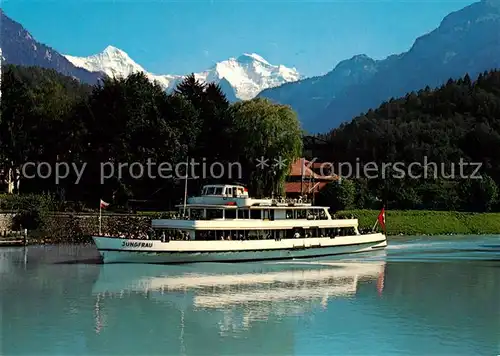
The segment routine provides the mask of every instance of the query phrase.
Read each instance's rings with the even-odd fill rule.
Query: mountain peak
[[[358,61],[372,61],[373,59],[367,55],[365,54],[357,54],[359,55],[354,55],[351,59],[351,60]]]
[[[109,45],[103,50],[102,54],[106,54],[112,56],[116,56],[129,57],[127,53],[120,49],[114,46],[110,45]]]
[[[272,65],[261,56],[255,53],[244,53],[239,57],[238,57],[237,61],[241,63],[252,61],[254,61],[254,60],[262,63],[266,65]]]
[[[300,79],[300,75],[295,68],[291,68],[281,65],[272,65],[259,55],[255,53],[245,53],[237,58],[232,58],[217,63],[209,69],[200,73],[195,73],[195,77],[202,82],[210,82],[221,83],[230,100],[235,97],[244,100],[253,98],[262,90]],[[179,75],[156,75],[149,73],[129,57],[127,53],[116,47],[109,45],[101,53],[87,57],[81,57],[65,56],[75,65],[93,71],[101,71],[112,77],[126,77],[131,74],[143,71],[149,79],[156,81],[169,92],[184,77]]]

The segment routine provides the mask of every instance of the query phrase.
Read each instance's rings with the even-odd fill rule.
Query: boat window
[[[190,218],[193,220],[199,220],[203,218],[203,209],[199,209],[191,208],[190,211]]]
[[[238,218],[241,219],[248,219],[249,217],[249,210],[247,209],[239,209],[238,212]]]
[[[210,231],[196,231],[195,235],[195,239],[198,240],[215,240],[215,236],[214,232]]]
[[[228,196],[232,196],[233,194],[233,187],[226,187],[225,190],[225,194]]]
[[[206,195],[214,195],[215,188],[213,187],[207,187],[206,190]]]
[[[300,219],[306,219],[307,215],[307,210],[301,209],[299,210],[297,210],[297,217],[295,218]]]
[[[263,218],[266,219],[270,220],[274,220],[274,209],[266,209],[268,210],[263,210]]]
[[[286,218],[289,219],[293,219],[294,217],[293,210],[289,209],[287,210],[286,211]]]
[[[226,209],[225,212],[225,218],[228,219],[235,219],[236,217],[236,209]]]
[[[310,237],[320,237],[320,229],[317,227],[310,227],[308,231]]]
[[[223,217],[223,210],[221,209],[207,209],[207,219],[222,219]]]
[[[308,210],[307,213],[307,219],[310,220],[314,220],[318,218],[318,211],[313,209],[312,210]]]
[[[222,189],[224,188],[220,187],[216,187],[215,189],[214,187],[214,195],[222,195]]]
[[[253,219],[259,219],[263,218],[261,216],[261,210],[255,209],[251,209],[250,212],[250,218]]]
[[[186,230],[174,229],[158,229],[155,234],[155,238],[162,240],[168,241],[173,240],[190,240],[191,238],[190,231]]]

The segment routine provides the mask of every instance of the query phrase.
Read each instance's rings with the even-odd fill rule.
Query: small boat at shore
[[[249,197],[247,189],[240,185],[215,184],[204,186],[200,196],[188,198],[185,204],[178,206],[183,217],[179,219],[156,219],[152,221],[153,234],[143,239],[106,236],[94,236],[93,239],[104,263],[179,263],[202,262],[236,262],[320,257],[325,256],[366,252],[383,249],[387,246],[386,235],[374,231],[363,235],[358,231],[358,219],[333,219],[329,213],[328,207],[314,206],[305,201],[280,199],[256,199]]]

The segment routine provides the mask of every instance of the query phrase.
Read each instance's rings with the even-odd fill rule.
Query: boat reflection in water
[[[140,265],[103,265],[99,278],[92,289],[101,304],[107,298],[122,298],[135,294],[143,294],[156,301],[166,303],[181,311],[197,312],[222,311],[219,320],[214,320],[212,312],[208,322],[212,325],[218,323],[222,332],[231,318],[229,314],[242,312],[238,329],[247,329],[252,321],[265,320],[271,316],[287,316],[304,313],[315,307],[326,308],[329,298],[355,296],[359,282],[364,281],[382,292],[385,265],[385,261],[364,261],[317,260],[300,262],[295,261],[263,264],[209,265],[194,267]]]

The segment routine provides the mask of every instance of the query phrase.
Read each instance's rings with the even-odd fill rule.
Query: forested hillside
[[[406,168],[413,162],[420,162],[420,167],[413,165],[413,175],[422,174],[421,178],[411,178],[407,175],[400,180],[394,169],[387,168],[387,179],[356,179],[352,188],[331,187],[332,191],[352,192],[357,198],[347,200],[348,204],[366,207],[382,204],[375,199],[380,199],[391,208],[459,209],[477,211],[497,209],[497,187],[500,182],[500,71],[482,73],[474,83],[468,75],[458,80],[449,80],[447,84],[433,90],[428,87],[417,92],[408,93],[405,97],[391,100],[325,135],[319,136],[327,142],[316,154],[322,160],[330,162],[347,162],[365,164],[375,161],[380,168],[383,162],[390,163],[402,162]],[[465,163],[472,162],[480,163],[482,179],[463,179],[460,175],[460,159]],[[464,166],[464,175],[471,176],[477,165]],[[427,169],[421,166],[426,162],[437,165],[428,164]],[[427,178],[422,176],[427,170]]]
[[[153,84],[142,74],[135,74],[123,79],[108,79],[94,87],[81,84],[52,70],[7,65],[3,68],[0,128],[0,158],[4,169],[20,169],[26,162],[48,162],[53,170],[59,161],[76,165],[79,171],[85,168],[81,178],[72,170],[70,175],[56,184],[54,174],[45,179],[39,177],[48,175],[47,167],[33,179],[21,178],[20,192],[53,192],[62,200],[80,200],[97,203],[101,197],[115,204],[123,204],[130,199],[159,200],[164,208],[167,200],[176,203],[182,198],[184,184],[177,179],[161,178],[158,174],[158,166],[164,162],[171,167],[162,176],[185,176],[184,166],[175,172],[175,165],[188,159],[198,162],[198,168],[188,174],[199,176],[206,174],[207,179],[190,180],[189,189],[194,190],[211,179],[210,164],[221,161],[226,170],[215,169],[213,175],[227,181],[239,180],[249,184],[254,194],[266,194],[275,187],[281,187],[286,175],[286,169],[278,169],[275,176],[268,170],[260,170],[255,167],[255,157],[280,155],[289,160],[298,158],[302,150],[300,125],[294,112],[286,106],[272,104],[263,98],[230,105],[219,86],[213,84],[203,85],[190,76],[178,85],[175,93],[168,95],[158,84]],[[105,170],[106,178],[101,185],[101,163],[112,162],[115,171]],[[135,161],[147,169],[148,161],[153,164],[151,174],[145,170],[141,175],[140,168],[130,169]],[[240,162],[242,167],[241,178],[238,167],[229,166],[233,162]],[[199,167],[204,162],[208,172],[203,172]],[[35,168],[30,166],[29,175],[35,175]],[[126,164],[120,175],[119,164]]]
[[[106,80],[98,86],[83,85],[54,71],[32,67],[27,68],[9,65],[3,68],[0,126],[0,155],[3,169],[20,168],[27,162],[47,162],[53,169],[58,162],[68,162],[85,173],[80,177],[73,170],[56,185],[54,173],[46,178],[21,179],[20,192],[52,192],[61,200],[95,202],[102,198],[122,207],[129,199],[158,201],[161,209],[183,198],[183,180],[158,177],[158,165],[163,162],[174,164],[192,159],[199,164],[205,163],[207,179],[190,180],[187,188],[192,192],[211,180],[249,183],[252,194],[265,195],[281,190],[288,169],[258,169],[256,159],[284,157],[288,162],[301,156],[303,146],[300,126],[294,112],[287,106],[275,105],[262,98],[230,105],[218,85],[202,85],[191,75],[179,85],[175,93],[168,95],[140,73],[120,80]],[[331,184],[317,198],[317,202],[327,204],[337,209],[364,208],[379,208],[384,204],[390,209],[434,209],[479,211],[498,210],[498,187],[500,180],[500,71],[484,72],[474,83],[466,76],[436,89],[426,88],[389,101],[329,133],[317,137],[327,142],[310,153],[321,161],[337,163],[348,162],[360,168],[359,174],[340,171],[334,165],[334,172],[354,179],[343,179],[341,184]],[[242,176],[238,177],[239,169],[210,172],[208,167],[214,162],[242,164]],[[136,161],[146,168],[148,160],[152,162],[153,178],[130,167]],[[477,169],[470,162],[480,164],[481,179],[466,179]],[[113,163],[115,171],[105,170],[106,178],[101,182],[104,162]],[[376,163],[375,176],[372,169],[366,174],[362,167],[370,162]],[[203,175],[199,166],[190,174]],[[176,172],[170,171],[171,175],[184,176],[184,171]],[[121,172],[117,168],[120,163],[127,165]],[[460,161],[464,167],[461,177]],[[400,170],[394,167],[398,161]],[[413,177],[408,175],[410,167]]]

